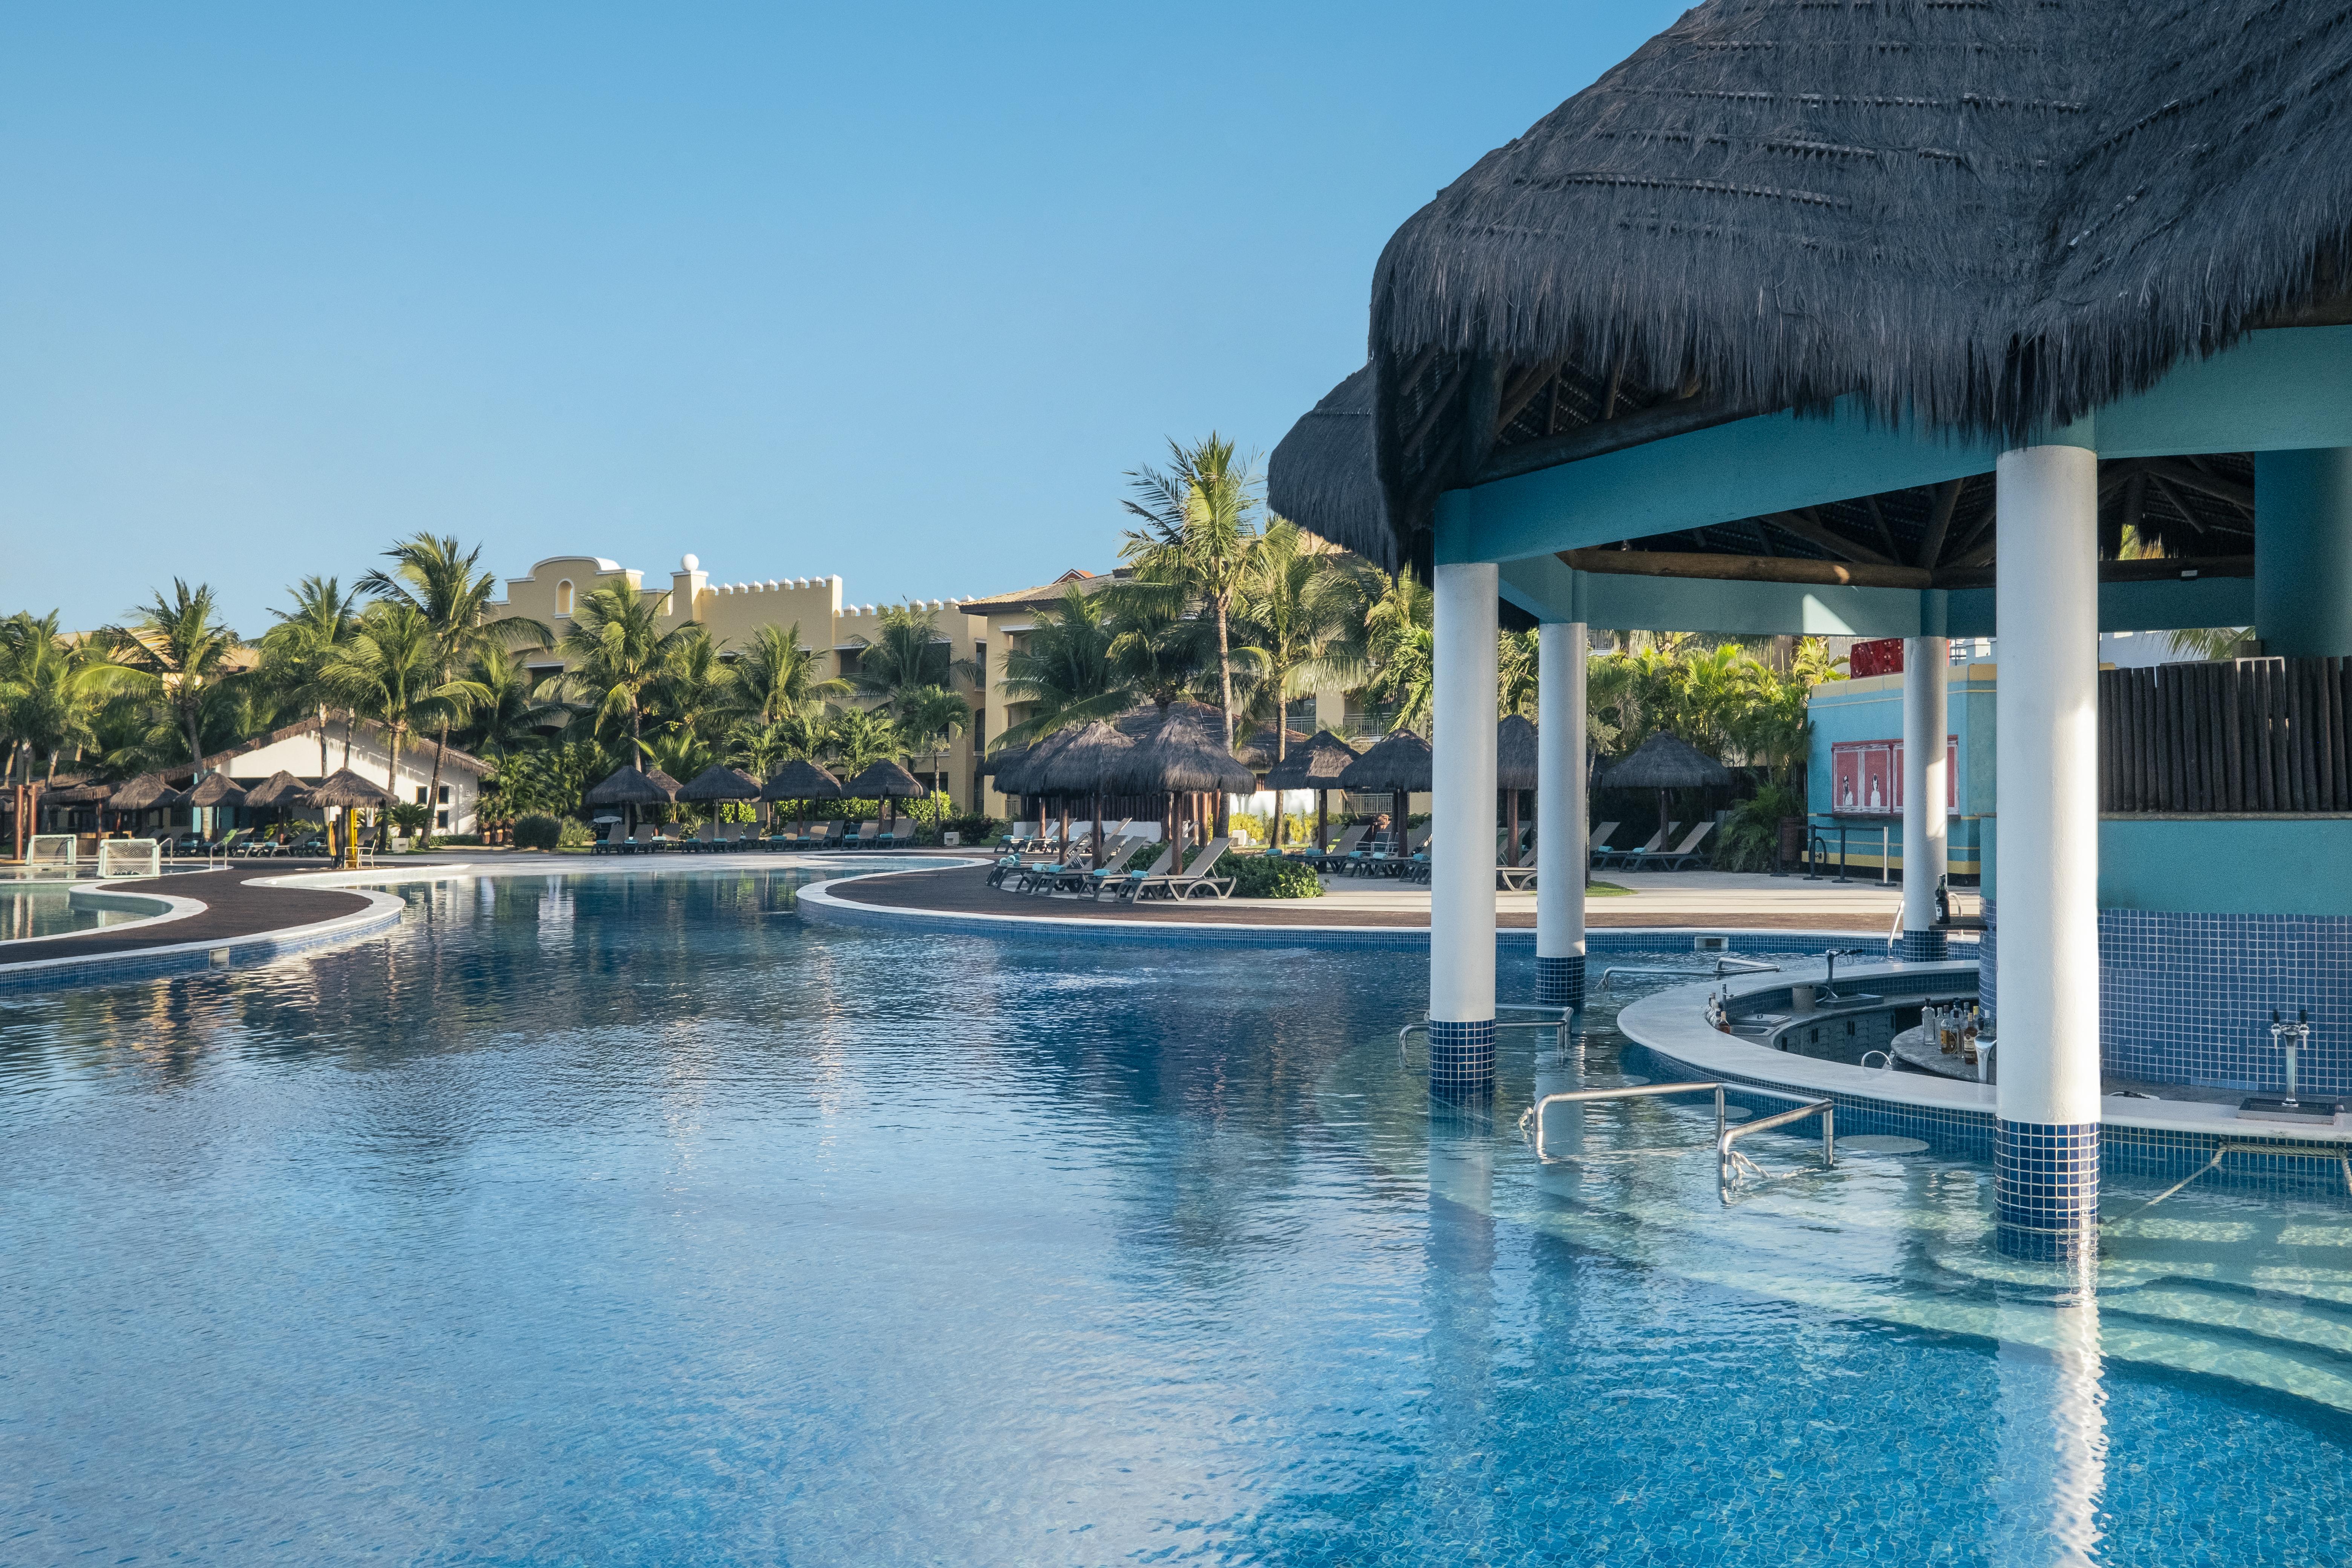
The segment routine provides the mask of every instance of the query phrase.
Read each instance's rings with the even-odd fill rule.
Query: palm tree
[[[663,632],[657,604],[622,579],[581,596],[559,647],[572,666],[563,679],[564,689],[579,700],[596,725],[625,725],[633,760],[646,754],[642,733],[650,691],[699,626],[682,626]]]
[[[441,679],[441,641],[426,615],[411,604],[387,599],[369,607],[348,643],[328,665],[326,678],[352,709],[383,724],[388,735],[387,790],[397,799],[399,763],[404,738],[420,725],[438,725],[442,731],[489,695],[478,681]],[[436,790],[429,787],[425,805],[438,800]]]
[[[826,728],[826,744],[845,779],[881,761],[893,761],[900,754],[896,728],[889,715],[880,710],[835,709]]]
[[[1102,592],[1106,625],[1112,634],[1108,663],[1123,689],[1118,711],[1148,700],[1164,713],[1175,701],[1198,694],[1213,662],[1210,624],[1191,612],[1191,595],[1181,585],[1130,580],[1115,584]],[[1222,679],[1219,688],[1204,694],[1213,697],[1230,690],[1230,681]]]
[[[483,756],[497,758],[539,741],[571,711],[564,702],[541,698],[538,689],[542,683],[531,675],[522,652],[494,647],[485,650],[472,664],[470,676],[486,694],[468,715],[467,736],[469,748]]]
[[[212,688],[231,678],[228,657],[242,645],[236,633],[217,623],[214,590],[203,584],[192,590],[183,580],[175,579],[172,599],[157,593],[134,621],[104,628],[100,635],[113,662],[131,671],[139,685],[159,696],[173,715],[186,742],[192,767],[200,774],[203,764],[201,725],[206,697]]]
[[[1223,740],[1229,752],[1234,743],[1234,710],[1229,615],[1248,573],[1260,482],[1255,471],[1236,462],[1234,444],[1213,434],[1189,448],[1170,441],[1173,471],[1164,475],[1148,467],[1129,475],[1139,497],[1123,504],[1143,525],[1129,533],[1120,555],[1135,563],[1139,579],[1181,587],[1213,621]]]
[[[497,585],[493,574],[478,569],[480,546],[467,551],[455,536],[436,537],[422,531],[383,553],[396,563],[391,572],[373,571],[360,581],[360,588],[381,601],[405,605],[424,616],[434,639],[437,681],[446,686],[458,672],[493,648],[545,647],[552,641],[552,632],[543,624],[521,616],[490,619],[488,612]],[[428,799],[437,799],[453,710],[440,717]]]
[[[732,665],[736,691],[745,711],[763,726],[772,725],[789,716],[809,714],[824,699],[847,695],[851,689],[847,682],[818,676],[826,651],[803,643],[798,622],[784,629],[762,625]]]
[[[1407,565],[1391,577],[1372,568],[1365,584],[1370,602],[1363,618],[1363,656],[1374,673],[1364,689],[1393,704],[1395,727],[1424,731],[1432,714],[1433,697],[1433,596]]]
[[[291,609],[272,612],[278,622],[261,637],[261,668],[265,680],[289,700],[315,710],[319,721],[320,773],[322,778],[330,772],[328,721],[335,695],[324,679],[324,671],[356,630],[358,590],[343,593],[336,577],[305,576],[294,590]],[[346,764],[351,737],[346,727]]]
[[[861,649],[850,684],[857,695],[882,703],[899,715],[910,695],[946,687],[951,672],[976,680],[980,672],[970,661],[950,659],[949,645],[939,636],[934,615],[903,606],[887,606],[877,614],[877,636],[859,638]]]
[[[931,763],[930,773],[935,776],[940,771],[940,755],[953,737],[970,725],[972,710],[964,699],[943,687],[934,686],[900,692],[898,703],[898,714],[894,728],[902,756],[910,761],[916,754],[926,754]]]
[[[1539,659],[1538,633],[1535,627],[1516,633],[1505,631],[1498,635],[1497,672],[1497,706],[1499,718],[1518,714],[1534,717],[1538,708]]]
[[[1256,542],[1234,611],[1248,646],[1234,651],[1261,671],[1258,700],[1252,709],[1270,705],[1275,721],[1276,759],[1286,756],[1286,711],[1289,700],[1324,679],[1359,673],[1360,662],[1349,654],[1349,631],[1359,614],[1355,584],[1337,552],[1320,546],[1295,524],[1276,517]]]
[[[70,746],[78,752],[99,745],[95,723],[111,689],[121,685],[125,672],[60,634],[58,612],[37,619],[21,611],[0,623],[0,734],[10,745],[10,761],[0,775],[20,770],[29,782],[34,758],[47,757],[45,779],[54,779],[61,752]]]
[[[1072,584],[1055,605],[1039,611],[1023,643],[1003,654],[1000,687],[1008,704],[1033,704],[1034,711],[1024,720],[1000,731],[994,739],[996,748],[1021,745],[1066,726],[1115,717],[1132,704],[1131,693],[1111,663],[1110,651],[1115,634],[1107,624],[1100,595],[1089,596]]]
[[[677,647],[651,689],[649,706],[668,731],[702,737],[717,732],[725,715],[736,710],[735,678],[729,664],[721,658],[719,647],[700,626],[686,626]]]

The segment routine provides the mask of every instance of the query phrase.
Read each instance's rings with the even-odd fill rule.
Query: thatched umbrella
[[[187,802],[193,807],[213,812],[242,805],[247,798],[245,791],[224,773],[215,772],[194,784],[187,795]]]
[[[658,769],[645,772],[633,763],[625,763],[586,793],[583,800],[588,805],[614,805],[625,808],[630,835],[634,837],[638,806],[666,805],[675,800],[679,785]]]
[[[756,801],[761,797],[761,783],[737,768],[715,763],[677,790],[677,798],[682,801],[714,805],[728,801]]]
[[[389,805],[392,797],[383,787],[344,767],[303,792],[306,804],[324,808],[338,807],[345,810],[342,855],[345,866],[357,867],[356,833],[348,816],[352,809],[383,807]]]
[[[272,812],[281,818],[288,810],[301,803],[307,787],[299,777],[286,770],[279,770],[260,784],[247,790],[245,803],[248,808]]]
[[[1666,794],[1673,789],[1721,787],[1731,784],[1734,776],[1724,766],[1667,731],[1654,731],[1634,752],[1608,770],[1600,782],[1601,788],[1655,789],[1658,793],[1659,825],[1662,833],[1668,824]]]
[[[1339,784],[1350,793],[1390,793],[1392,796],[1391,848],[1402,848],[1409,816],[1410,794],[1429,792],[1433,787],[1433,763],[1430,744],[1413,731],[1399,728],[1380,741],[1340,773]]]
[[[1519,865],[1519,797],[1522,791],[1538,788],[1538,727],[1521,715],[1514,714],[1502,719],[1497,729],[1497,788],[1504,794],[1507,833],[1505,864],[1514,867]]]
[[[122,815],[139,816],[152,810],[160,810],[183,803],[185,795],[171,787],[159,772],[136,776],[117,786],[109,804],[120,821]]]
[[[1311,788],[1317,795],[1317,848],[1328,849],[1328,792],[1338,784],[1342,772],[1358,760],[1360,753],[1326,728],[1299,745],[1290,747],[1286,757],[1265,775],[1264,786],[1277,793],[1276,845],[1280,843],[1279,792]]]
[[[760,796],[764,802],[797,801],[800,805],[800,837],[805,838],[807,828],[807,803],[814,799],[841,799],[844,793],[840,781],[827,770],[807,759],[792,759],[782,765],[761,788]]]
[[[1046,764],[1076,738],[1077,731],[1074,727],[1058,730],[1024,747],[1010,748],[1000,753],[994,773],[996,787],[1002,794],[1024,797],[1034,795],[1042,797],[1047,793],[1040,781]],[[1064,813],[1066,836],[1067,813],[1066,801]]]
[[[887,826],[895,832],[895,800],[902,798],[912,799],[924,797],[929,792],[897,762],[886,759],[873,763],[842,786],[845,796],[856,798],[877,797],[885,803]]]
[[[1255,773],[1265,773],[1286,758],[1290,751],[1303,744],[1308,737],[1300,731],[1285,727],[1278,737],[1273,724],[1262,725],[1234,747],[1234,755]]]
[[[1066,801],[1071,793],[1092,795],[1094,863],[1099,867],[1103,856],[1102,827],[1104,781],[1123,768],[1137,744],[1108,721],[1097,721],[1076,731],[1039,767],[1047,791],[1061,794]]]
[[[1126,794],[1165,794],[1169,798],[1167,826],[1171,844],[1176,835],[1175,796],[1179,794],[1246,792],[1256,788],[1255,775],[1213,738],[1195,716],[1181,708],[1173,708],[1132,747],[1102,783],[1106,792]]]

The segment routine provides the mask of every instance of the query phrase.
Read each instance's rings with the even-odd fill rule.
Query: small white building
[[[432,737],[404,737],[398,768],[388,773],[389,731],[373,721],[331,719],[324,724],[325,755],[321,755],[321,723],[314,716],[205,759],[205,771],[224,771],[242,786],[250,787],[284,770],[312,784],[346,765],[366,780],[389,786],[396,802],[425,803],[432,791],[436,748]],[[478,832],[477,815],[483,778],[493,765],[452,745],[443,753],[434,833],[461,835]]]

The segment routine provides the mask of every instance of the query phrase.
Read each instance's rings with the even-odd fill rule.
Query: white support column
[[[1433,1094],[1485,1093],[1493,1086],[1495,1033],[1497,635],[1498,568],[1491,563],[1438,564],[1434,574],[1434,642],[1431,887],[1430,1079]]]
[[[2063,1253],[2093,1241],[2097,1207],[2100,1091],[2097,872],[2097,508],[2095,453],[2072,447],[2035,447],[2002,453],[1997,465],[1999,678],[1997,691],[1997,793],[2000,955],[1996,1157],[1997,1218],[2003,1246]]]
[[[1948,639],[1941,636],[1906,638],[1904,702],[1905,769],[1903,924],[1902,958],[1913,961],[1941,960],[1948,954],[1946,934],[1933,926],[1937,915],[1936,889],[1948,862],[1947,682],[1949,656]]]
[[[1537,1002],[1542,1005],[1581,1007],[1585,994],[1585,892],[1588,819],[1586,778],[1587,626],[1581,623],[1540,625],[1538,632],[1538,742],[1537,812]]]

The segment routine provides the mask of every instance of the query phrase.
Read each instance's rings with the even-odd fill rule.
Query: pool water
[[[72,906],[68,887],[62,883],[47,884],[0,882],[0,942],[54,936],[120,923],[144,917],[127,911],[78,910]]]
[[[2187,1193],[2110,1231],[2095,1274],[2011,1263],[1990,1246],[1989,1173],[1943,1153],[1851,1154],[1818,1172],[1818,1134],[1761,1133],[1743,1145],[1779,1179],[1722,1203],[1699,1100],[1554,1111],[1542,1167],[1516,1123],[1535,1089],[1648,1077],[1653,1064],[1608,1028],[1623,984],[1566,1045],[1511,1031],[1493,1112],[1430,1114],[1417,1050],[1396,1031],[1423,1006],[1423,963],[1399,952],[1088,944],[885,932],[803,921],[793,906],[799,872],[776,869],[467,881],[410,891],[411,915],[388,940],[174,981],[0,998],[0,1562],[871,1563],[2322,1563],[2352,1559],[2352,1213],[2340,1203]],[[1532,991],[1531,959],[1506,953],[1506,994]],[[2111,1215],[2149,1196],[2110,1185]]]

